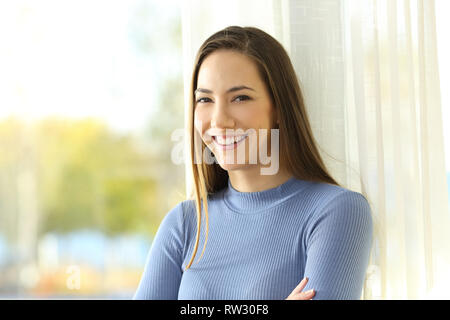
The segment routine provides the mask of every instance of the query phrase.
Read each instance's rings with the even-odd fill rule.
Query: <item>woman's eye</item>
[[[237,100],[242,101],[250,99],[251,98],[245,95],[241,95],[239,96],[238,96],[234,99]]]
[[[199,102],[206,102],[201,100],[206,99],[211,100],[209,98],[203,97],[204,98],[200,98],[196,100],[197,104]]]

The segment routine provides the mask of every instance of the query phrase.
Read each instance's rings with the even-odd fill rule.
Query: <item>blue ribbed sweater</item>
[[[204,300],[281,300],[286,298],[305,276],[310,279],[304,291],[314,288],[316,292],[314,299],[360,299],[371,247],[373,230],[370,207],[366,199],[359,193],[334,185],[301,180],[293,177],[277,187],[258,192],[240,192],[233,188],[229,179],[226,188],[208,197],[209,224],[209,233],[204,255],[198,263],[205,239],[205,219],[203,213],[201,233],[197,254],[193,263],[188,271],[182,272],[192,257],[195,241],[197,224],[194,200],[185,200],[176,205],[163,219],[151,245],[141,280],[133,299]]]

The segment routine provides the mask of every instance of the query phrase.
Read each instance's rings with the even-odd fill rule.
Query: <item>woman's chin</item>
[[[245,164],[239,163],[233,163],[221,161],[218,161],[218,163],[222,169],[226,170],[227,171],[240,170],[245,168],[249,165]]]

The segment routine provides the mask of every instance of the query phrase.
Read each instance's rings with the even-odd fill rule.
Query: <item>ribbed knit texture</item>
[[[304,291],[314,288],[316,292],[314,299],[360,299],[371,247],[373,230],[370,205],[361,194],[335,185],[300,180],[293,177],[277,187],[258,192],[240,192],[234,189],[229,179],[228,187],[209,197],[208,203],[209,221],[209,233],[204,255],[198,263],[205,239],[205,218],[203,214],[200,242],[194,262],[187,271],[183,272],[193,253],[197,225],[194,200],[187,200],[179,203],[165,216],[153,240],[140,283],[133,299],[228,300],[281,300],[286,298],[305,276],[309,281]]]

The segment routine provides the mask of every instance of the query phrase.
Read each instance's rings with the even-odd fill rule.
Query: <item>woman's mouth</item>
[[[227,136],[229,137],[223,136],[212,136],[214,142],[217,147],[222,150],[228,150],[236,148],[248,135],[247,133],[246,135],[232,136]]]

